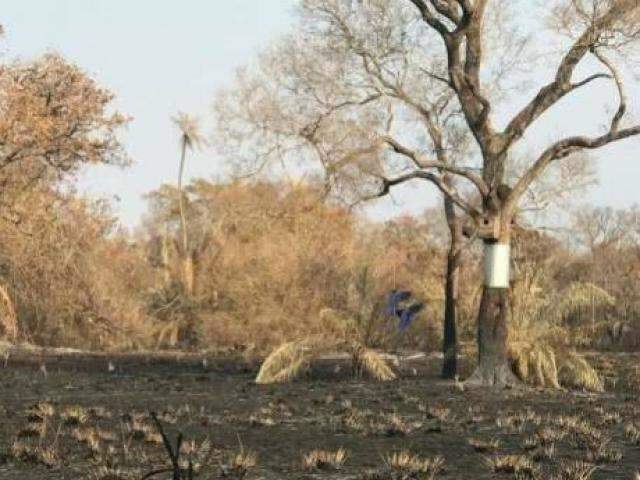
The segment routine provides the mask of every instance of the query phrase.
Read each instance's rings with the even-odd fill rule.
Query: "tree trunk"
[[[180,217],[182,240],[182,248],[181,252],[183,272],[183,285],[188,296],[193,297],[195,275],[193,257],[189,248],[187,222],[185,210],[183,190],[183,177],[187,147],[187,142],[183,137],[178,180],[179,211]]]
[[[196,292],[196,278],[197,272],[196,270],[197,264],[195,256],[195,252],[187,252],[183,260],[183,266],[184,284],[186,292],[190,297],[194,296]]]
[[[457,339],[457,318],[459,275],[460,265],[458,261],[458,255],[449,251],[447,263],[445,294],[444,328],[443,343],[443,359],[442,378],[447,379],[455,379],[457,372],[457,354],[458,350]]]
[[[497,242],[485,242],[484,261],[485,279],[478,317],[478,367],[471,377],[467,380],[467,384],[496,387],[508,387],[517,382],[511,369],[508,356],[508,324],[509,302],[509,278],[510,242],[508,238]]]
[[[458,351],[457,334],[457,322],[459,278],[461,263],[462,221],[456,214],[453,204],[449,198],[445,196],[445,212],[450,233],[450,242],[446,270],[443,345],[443,356],[442,379],[455,379],[457,372],[457,355]]]
[[[162,238],[161,247],[161,258],[162,264],[164,285],[166,286],[170,285],[171,281],[171,263],[170,242],[169,235],[168,226],[165,222],[164,230]]]

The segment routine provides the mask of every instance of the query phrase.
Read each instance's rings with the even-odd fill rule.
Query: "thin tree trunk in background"
[[[187,292],[190,296],[194,295],[196,291],[196,265],[195,252],[191,251],[187,252],[183,262],[184,276],[185,287]]]
[[[165,286],[168,286],[171,282],[171,268],[170,247],[170,243],[168,226],[165,222],[164,230],[162,238],[161,247],[161,254],[163,273],[163,277]]]
[[[457,329],[459,280],[461,264],[461,252],[462,230],[461,219],[457,216],[453,203],[449,198],[445,197],[444,202],[446,218],[450,234],[450,242],[446,270],[444,322],[443,345],[443,356],[442,379],[454,379],[457,373],[457,358],[458,352]]]
[[[178,184],[179,206],[179,210],[181,222],[182,246],[183,252],[182,250],[183,255],[186,254],[188,247],[188,237],[187,228],[182,185],[187,146],[186,141],[183,141],[182,146],[181,157],[179,169]]]
[[[182,262],[183,284],[189,296],[193,296],[195,280],[195,268],[193,256],[189,249],[187,225],[182,184],[183,184],[183,177],[187,147],[187,142],[183,140],[182,145],[181,158],[179,170],[178,184],[179,208],[181,224],[182,244],[182,253],[181,251]]]

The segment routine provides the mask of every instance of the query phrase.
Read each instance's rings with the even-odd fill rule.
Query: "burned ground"
[[[562,469],[578,467],[593,471],[592,479],[631,479],[640,464],[640,404],[638,400],[637,356],[609,355],[594,359],[607,378],[608,394],[593,394],[517,389],[495,393],[461,388],[438,379],[439,359],[421,359],[402,366],[401,380],[383,383],[352,379],[342,361],[324,361],[314,366],[313,375],[291,384],[264,386],[253,384],[256,366],[237,359],[209,359],[205,367],[200,356],[89,356],[72,354],[41,357],[14,354],[0,373],[0,479],[142,478],[145,473],[166,466],[168,460],[149,414],[155,411],[173,439],[178,430],[185,435],[183,459],[191,458],[199,472],[196,478],[242,477],[258,479],[307,478],[357,479],[428,478],[440,479],[579,478],[583,477],[562,475]],[[335,454],[341,448],[347,453],[343,465],[318,461],[303,462],[303,456],[317,450]],[[397,454],[408,450],[415,458]],[[471,361],[465,361],[463,367],[468,372]],[[39,367],[44,359],[47,374]]]

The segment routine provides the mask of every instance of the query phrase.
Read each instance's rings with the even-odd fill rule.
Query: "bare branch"
[[[627,109],[627,99],[621,75],[613,63],[606,58],[596,47],[592,51],[593,55],[604,65],[605,65],[610,72],[617,86],[619,98],[619,107],[612,120],[610,129],[613,133],[618,130],[619,124],[623,117]]]
[[[442,177],[432,173],[418,170],[391,179],[380,176],[379,177],[382,182],[382,188],[380,192],[365,199],[368,200],[383,197],[389,194],[392,187],[396,186],[415,179],[420,179],[428,181],[432,183],[447,197],[470,216],[477,219],[482,213],[475,207],[461,196],[456,189],[445,182]]]
[[[410,0],[418,9],[424,21],[440,34],[444,38],[448,37],[451,33],[448,29],[446,25],[436,17],[435,13],[431,10],[430,6],[423,0]]]
[[[573,44],[558,66],[554,80],[540,90],[537,94],[510,122],[504,132],[504,143],[503,150],[508,149],[512,144],[523,136],[525,132],[540,116],[561,99],[581,84],[571,84],[571,78],[576,67],[584,57],[596,44],[603,32],[626,14],[634,9],[638,8],[638,0],[621,0],[613,3],[607,12],[600,17],[595,19],[591,23]]]
[[[572,90],[574,90],[586,85],[598,79],[612,79],[612,76],[608,74],[602,73],[597,73],[599,74],[594,74],[588,77],[581,81],[572,84]]]
[[[444,16],[452,22],[458,24],[462,19],[462,15],[459,8],[459,4],[457,2],[450,0],[431,0],[434,7],[440,14]]]
[[[432,168],[458,175],[463,177],[472,182],[478,190],[481,195],[487,195],[489,192],[489,188],[482,178],[478,175],[467,169],[461,168],[450,164],[437,161],[432,161],[425,158],[416,152],[404,146],[391,137],[385,136],[381,140],[387,144],[397,153],[409,158],[414,164],[418,168],[423,170]]]
[[[578,136],[566,138],[557,142],[544,151],[529,170],[521,177],[512,190],[505,204],[507,209],[513,210],[517,202],[522,195],[528,188],[542,173],[547,166],[552,162],[559,159],[564,158],[578,151],[586,149],[596,149],[615,142],[635,136],[640,135],[640,125],[629,128],[620,130],[610,131],[606,134],[598,137],[594,137]]]

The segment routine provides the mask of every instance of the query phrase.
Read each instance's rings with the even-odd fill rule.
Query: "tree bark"
[[[509,285],[493,286],[488,274],[488,268],[485,266],[485,281],[478,316],[478,368],[466,382],[471,385],[495,387],[509,387],[516,383],[516,378],[511,369],[508,354],[508,328],[509,306]],[[500,243],[504,245],[510,245],[509,240],[504,238]],[[485,248],[485,265],[487,261],[491,261]],[[498,269],[505,265],[497,265]]]
[[[193,249],[189,249],[183,257],[183,285],[184,285],[186,294],[191,298],[196,297],[198,290],[198,253]]]
[[[459,275],[460,265],[457,259],[457,255],[450,252],[448,258],[447,263],[445,297],[444,327],[443,344],[443,357],[442,378],[447,379],[454,379],[457,374],[457,355],[458,351],[457,334],[458,289],[459,287]]]
[[[183,260],[183,266],[184,284],[187,294],[191,297],[195,296],[196,286],[196,262],[194,256],[196,255],[192,252],[187,252]]]
[[[462,228],[461,219],[457,216],[453,203],[449,198],[445,196],[445,212],[450,234],[450,242],[446,269],[444,321],[443,344],[443,356],[442,379],[455,379],[457,372],[457,356],[458,352],[457,331],[458,303],[459,280],[461,264],[461,256]]]
[[[183,193],[183,177],[187,147],[187,142],[183,139],[182,145],[178,179],[178,190],[179,210],[181,226],[182,242],[182,253],[185,258],[188,251],[188,239],[187,224]]]
[[[171,282],[171,262],[170,243],[168,225],[165,223],[164,229],[162,237],[161,248],[161,258],[162,264],[164,285],[169,286]]]
[[[484,286],[478,317],[478,367],[466,383],[484,386],[506,387],[513,384],[515,379],[510,367],[508,355],[508,289],[502,288],[493,288]]]
[[[182,252],[181,250],[182,263],[183,285],[188,296],[192,298],[194,294],[195,276],[196,276],[194,259],[189,247],[187,222],[184,202],[183,187],[183,177],[187,148],[187,141],[183,138],[178,180],[179,210],[181,227],[182,241]]]

